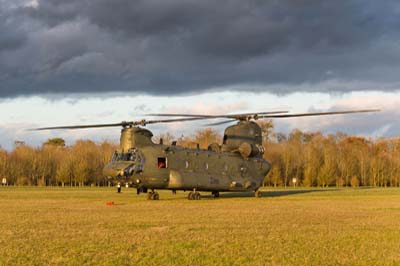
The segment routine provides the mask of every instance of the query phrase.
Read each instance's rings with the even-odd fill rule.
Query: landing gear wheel
[[[148,192],[147,196],[147,200],[159,200],[159,194],[156,192]]]
[[[188,198],[190,200],[200,200],[201,198],[201,196],[199,192],[197,192],[191,191],[190,193],[189,191]]]
[[[156,192],[155,191],[152,195],[151,199],[154,200],[159,200],[159,194]]]
[[[261,198],[262,196],[262,192],[260,190],[256,190],[258,191],[255,191],[255,197],[257,198]]]
[[[194,200],[200,200],[201,198],[201,196],[199,192],[195,192],[193,195]]]
[[[220,196],[218,191],[214,191],[213,190],[212,195],[214,198],[219,198],[219,196]]]
[[[154,193],[152,192],[148,192],[147,196],[147,200],[151,200],[153,196]]]

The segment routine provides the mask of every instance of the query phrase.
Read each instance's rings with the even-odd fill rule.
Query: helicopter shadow
[[[271,198],[276,197],[281,197],[290,195],[303,194],[319,192],[330,192],[339,190],[337,189],[331,189],[327,190],[323,189],[313,189],[309,190],[305,189],[303,190],[287,190],[267,191],[262,191],[261,194],[262,197],[267,197]],[[223,198],[237,198],[254,197],[254,192],[228,192],[226,193],[221,193],[220,197]]]

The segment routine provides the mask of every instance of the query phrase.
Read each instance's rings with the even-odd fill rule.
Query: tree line
[[[400,138],[390,138],[372,139],[340,133],[325,135],[319,132],[309,133],[294,129],[290,134],[274,133],[272,121],[265,121],[259,123],[263,131],[263,144],[265,151],[264,158],[272,163],[271,170],[264,180],[265,186],[288,186],[297,185],[309,187],[314,186],[324,187],[331,186],[400,186]],[[40,147],[33,147],[19,143],[10,152],[0,148],[0,179],[6,178],[8,185],[68,186],[104,186],[109,185],[109,181],[102,173],[103,167],[111,158],[114,151],[118,148],[118,144],[107,141],[98,143],[88,140],[80,140],[67,147],[63,139],[50,139]],[[212,129],[207,128],[198,131],[191,136],[177,138],[177,145],[193,148],[206,148],[212,143],[220,143],[223,137]],[[164,144],[169,144],[176,138],[167,132],[154,138],[155,143],[162,137]]]
[[[67,147],[62,139],[51,139],[40,147],[36,148],[20,143],[10,152],[0,149],[0,179],[6,178],[8,185],[27,185],[50,186],[78,186],[91,185],[104,186],[108,184],[108,179],[102,175],[102,170],[105,164],[110,160],[113,153],[117,147],[114,143],[108,142],[96,143],[89,140],[79,140],[71,146]]]
[[[293,181],[301,185],[309,187],[314,186],[324,187],[331,186],[350,186],[354,187],[363,186],[378,186],[383,187],[400,185],[400,138],[383,138],[374,140],[356,136],[351,136],[341,133],[332,134],[326,136],[319,132],[313,133],[305,133],[295,129],[287,136],[280,134],[275,135],[273,139],[269,140],[264,144],[266,152],[263,156],[272,163],[272,168],[265,180],[265,185],[276,186],[285,186],[294,185]]]

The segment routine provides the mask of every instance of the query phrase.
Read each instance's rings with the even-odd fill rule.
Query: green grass
[[[123,189],[123,194],[116,194],[114,188],[23,188],[8,187],[0,189],[0,265],[400,265],[400,189],[275,189],[268,189],[262,198],[258,199],[247,193],[234,194],[230,193],[222,194],[219,200],[204,196],[199,202],[186,200],[186,193],[180,192],[175,195],[168,191],[160,191],[160,201],[147,201],[144,194],[137,196],[134,189]],[[106,201],[114,201],[116,206],[107,206]]]

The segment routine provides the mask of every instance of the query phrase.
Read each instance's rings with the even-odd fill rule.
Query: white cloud
[[[323,104],[323,107],[314,105],[310,105],[310,109],[314,111],[333,110],[375,109],[381,109],[380,113],[342,115],[330,116],[313,117],[290,119],[281,121],[275,120],[277,125],[287,131],[296,128],[305,131],[314,131],[319,130],[323,132],[333,133],[339,131],[351,134],[357,134],[366,135],[371,137],[390,136],[395,136],[399,130],[396,119],[400,114],[398,107],[400,104],[400,93],[364,92],[354,92],[332,100],[329,104]]]

